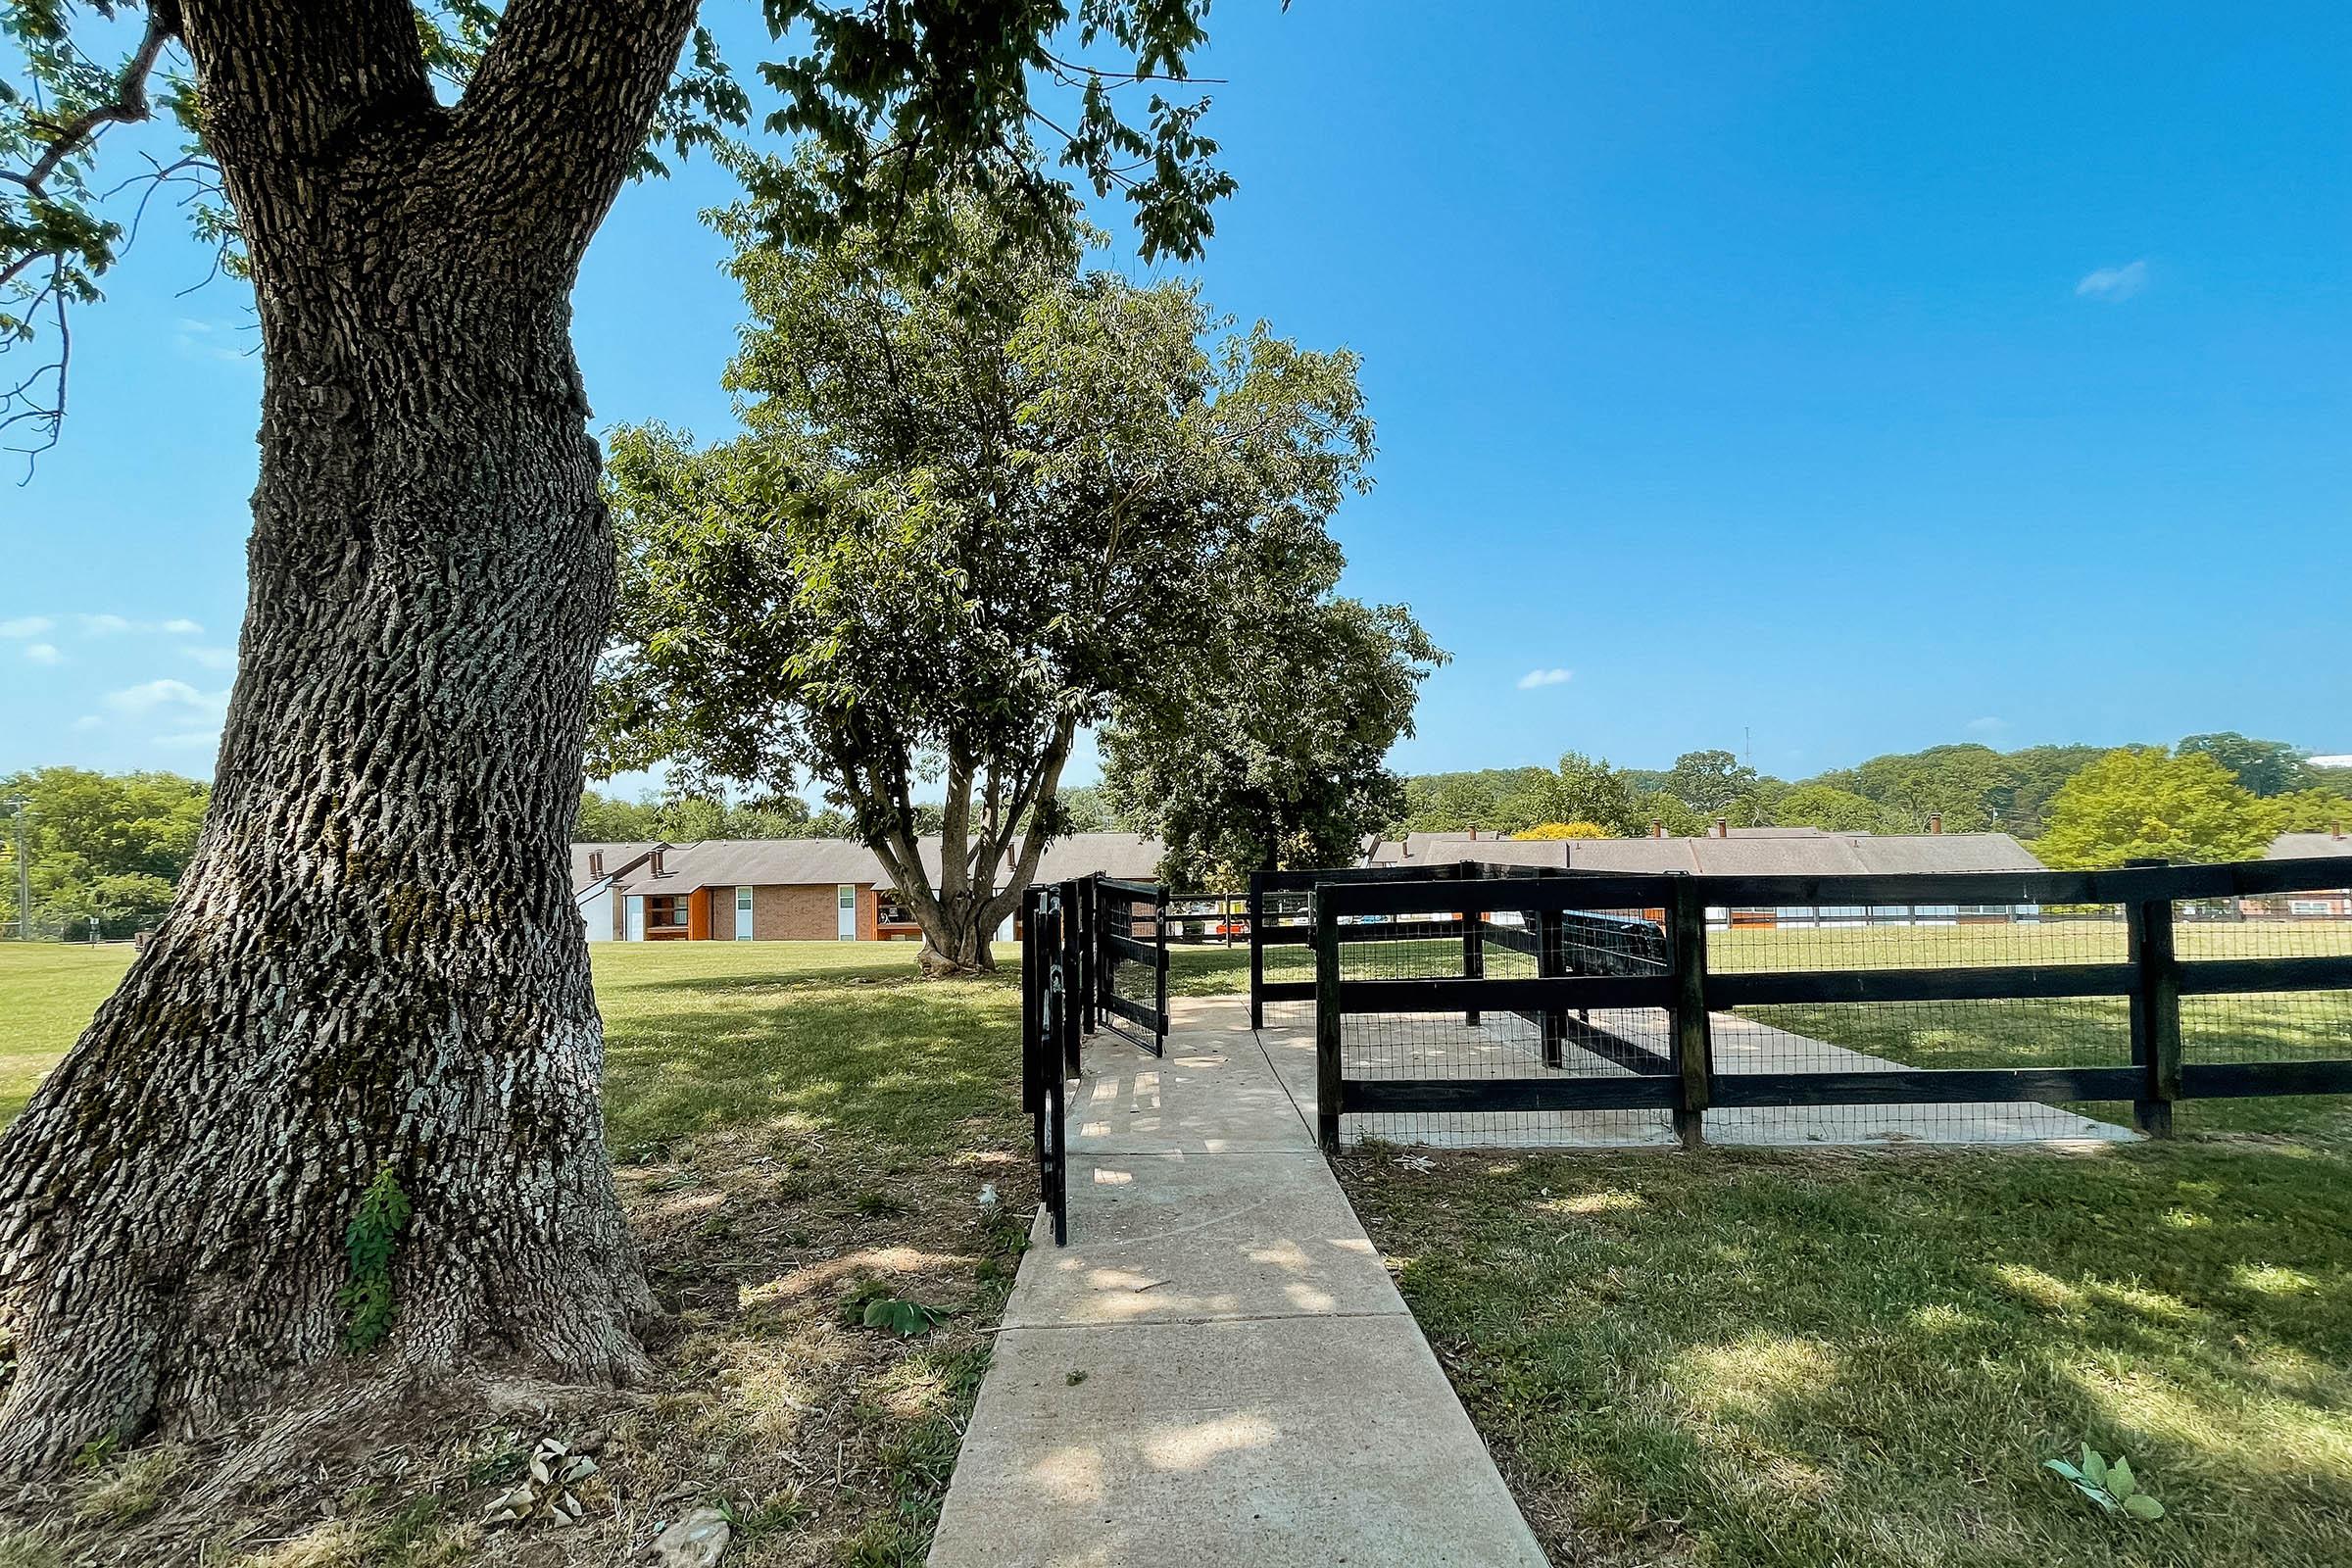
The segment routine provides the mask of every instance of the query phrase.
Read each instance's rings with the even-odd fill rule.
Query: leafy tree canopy
[[[24,839],[31,881],[34,933],[82,933],[95,921],[99,935],[119,938],[154,922],[170,903],[178,878],[193,856],[210,789],[203,782],[158,771],[109,774],[69,767],[48,767],[0,776],[0,802],[25,802]],[[0,808],[0,921],[13,934],[19,915],[14,807]]]
[[[1445,657],[1401,606],[1368,607],[1351,599],[1320,596],[1321,571],[1308,581],[1268,578],[1233,612],[1204,623],[1168,679],[1122,701],[1103,738],[1105,797],[1121,819],[1157,834],[1168,847],[1161,873],[1182,887],[1238,887],[1250,869],[1352,864],[1364,840],[1403,806],[1402,784],[1385,765],[1389,750],[1410,731],[1420,679]]]
[[[707,26],[693,28],[635,162],[639,175],[666,173],[669,159],[705,148],[743,175],[774,234],[809,244],[863,225],[918,271],[949,264],[957,242],[943,214],[917,194],[951,186],[983,193],[1028,234],[1066,233],[1072,218],[1067,184],[1044,167],[1041,152],[1097,194],[1128,204],[1144,257],[1197,258],[1213,229],[1210,207],[1235,188],[1201,123],[1209,99],[1191,88],[1187,61],[1204,42],[1208,0],[968,0],[959,4],[842,4],[837,0],[762,0],[763,17],[779,50],[754,73],[771,101],[763,116]],[[26,426],[36,447],[56,440],[65,408],[71,312],[95,300],[156,197],[182,206],[232,275],[246,270],[238,227],[206,138],[201,95],[182,44],[182,0],[25,0],[0,11],[0,353],[32,345],[45,359],[32,372],[0,376],[0,431]],[[413,7],[420,57],[441,114],[464,112],[467,87],[488,59],[517,74],[534,65],[502,0],[440,0]],[[159,112],[181,132],[178,156],[106,158],[108,130],[151,121]],[[825,155],[792,164],[760,159],[746,149],[756,114],[760,128]],[[614,34],[608,48],[633,47],[617,19],[579,21]]]
[[[1777,799],[1772,809],[1772,825],[1819,827],[1828,831],[1873,833],[1902,832],[1908,829],[1892,811],[1865,796],[1827,784],[1813,783],[1794,786]]]
[[[2270,797],[2283,795],[2307,786],[2311,781],[2302,750],[2284,742],[2250,738],[2233,730],[2184,737],[2176,748],[2180,755],[2206,755],[2229,770],[2238,783],[2257,796]]]
[[[1756,786],[1759,776],[1754,768],[1741,762],[1734,753],[1722,750],[1705,750],[1683,754],[1667,774],[1662,787],[1699,813],[1720,812]]]
[[[743,397],[748,435],[707,450],[659,425],[614,433],[608,466],[622,558],[615,648],[601,686],[597,766],[607,772],[669,758],[686,788],[783,792],[818,780],[891,870],[942,964],[986,963],[980,933],[1007,912],[1058,821],[1058,779],[1078,730],[1192,678],[1168,651],[1200,643],[1204,630],[1336,579],[1340,557],[1325,520],[1362,477],[1373,440],[1349,355],[1305,352],[1261,324],[1234,333],[1182,282],[1144,286],[1084,267],[1077,242],[1006,222],[987,200],[926,197],[947,243],[926,268],[905,266],[871,229],[853,229],[820,246],[779,245],[757,206],[725,220],[753,318],[727,381]],[[916,791],[943,798],[947,860],[935,895],[917,854]]]
[[[2059,868],[2107,868],[2143,858],[2203,862],[2259,858],[2278,831],[2278,811],[2246,788],[2214,757],[2197,751],[2175,756],[2158,747],[2128,747],[2111,751],[2076,774],[2057,793],[2050,804],[2049,828],[2034,847],[2044,862]]]
[[[1599,824],[1588,821],[1541,823],[1511,835],[1516,839],[1528,841],[1553,841],[1608,838],[1612,835]]]

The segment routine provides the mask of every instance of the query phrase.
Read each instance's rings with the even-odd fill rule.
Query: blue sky
[[[2352,753],[2352,648],[2343,609],[2352,501],[2352,14],[2337,6],[1419,5],[1384,0],[1221,0],[1211,16],[1212,128],[1242,184],[1198,273],[1217,306],[1313,344],[1356,349],[1381,435],[1376,489],[1341,514],[1356,595],[1409,602],[1455,662],[1426,684],[1419,734],[1396,759],[1410,770],[1547,761],[1571,747],[1641,766],[1720,745],[1787,776],[1946,740],[2124,742],[2227,727]],[[24,488],[0,488],[0,769],[44,762],[208,771],[239,616],[260,373],[239,287],[202,278],[203,256],[151,216],[147,234],[75,332],[74,402],[64,442]],[[598,423],[658,417],[714,436],[731,421],[717,379],[741,308],[695,215],[727,188],[703,168],[627,192],[592,251],[577,293],[577,342]],[[739,68],[759,52],[756,7],[710,0]]]

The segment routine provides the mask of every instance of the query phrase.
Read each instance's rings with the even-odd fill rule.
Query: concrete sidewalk
[[[1090,1047],[1069,1113],[1070,1247],[1036,1246],[1025,1255],[928,1559],[937,1568],[1194,1568],[1198,1565],[1448,1564],[1539,1568],[1546,1561],[1310,1135],[1312,1109],[1274,1071],[1238,1000],[1178,1000],[1165,1060],[1155,1060],[1106,1035]]]

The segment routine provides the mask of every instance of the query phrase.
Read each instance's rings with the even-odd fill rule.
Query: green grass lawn
[[[1343,1162],[1343,1180],[1532,1520],[1560,1564],[1999,1565],[2338,1565],[2352,1561],[2352,1168],[2341,1144],[2191,1140],[2082,1156],[2005,1152],[1407,1155],[1374,1150]],[[2085,1442],[2128,1456],[2170,1514],[2155,1525],[2109,1522],[2038,1468]]]
[[[23,1108],[40,1079],[85,1026],[97,1007],[121,981],[131,957],[128,946],[86,946],[0,943],[0,1126],[13,1119]]]
[[[1351,1155],[1341,1174],[1532,1520],[1560,1563],[1862,1565],[2344,1564],[2352,1554],[2352,1137],[2334,1106],[2262,1138],[2194,1136],[2084,1156],[1951,1152]],[[547,1561],[622,1560],[656,1497],[724,1501],[744,1522],[730,1565],[919,1563],[1008,1287],[1015,1242],[977,1214],[982,1182],[1023,1213],[1035,1196],[1017,1100],[1015,977],[920,984],[904,946],[713,944],[600,947],[594,960],[608,1036],[608,1124],[631,1218],[668,1320],[652,1400],[555,1417],[611,1431],[591,1524]],[[403,1492],[350,1492],[326,1525],[306,1480],[298,1517],[256,1510],[251,1536],[220,1544],[213,1560],[266,1566],[514,1560],[523,1539],[471,1524],[526,1431],[514,1426],[426,1443]],[[122,950],[0,949],[0,1115],[12,1114],[122,972]],[[1853,1039],[1854,1048],[1944,1065],[2082,1046],[2112,1022],[2048,1014],[2018,1029]],[[2153,1527],[2107,1523],[2037,1468],[2083,1441],[2127,1453],[2171,1513]],[[1171,992],[1210,996],[1246,986],[1247,950],[1210,947],[1172,954]],[[949,1314],[933,1334],[903,1342],[859,1326],[860,1303],[885,1293]],[[142,1515],[105,1536],[103,1509],[73,1543],[120,1548]],[[2276,1121],[2292,1102],[2227,1105]]]
[[[659,1373],[650,1396],[604,1408],[593,1396],[536,1426],[404,1432],[414,1465],[398,1488],[311,1477],[279,1510],[254,1506],[242,1532],[207,1547],[206,1561],[282,1568],[465,1561],[612,1562],[629,1559],[652,1521],[703,1500],[732,1508],[740,1523],[729,1564],[917,1565],[923,1558],[1036,1197],[1025,1117],[1019,1109],[1017,948],[999,976],[945,984],[917,981],[911,945],[733,944],[605,945],[592,954],[608,1044],[607,1118],[623,1199],[666,1321],[652,1341]],[[14,1115],[128,965],[127,949],[79,949],[0,946],[0,1121]],[[473,1523],[540,1435],[607,1432],[590,1520],[560,1544]],[[137,1552],[140,1529],[164,1530],[152,1468],[167,1449],[129,1456],[91,1482],[78,1530],[64,1540],[0,1534],[0,1563],[32,1568]],[[883,1296],[941,1312],[939,1327],[909,1340],[862,1325],[863,1303]],[[979,1204],[984,1184],[1001,1197],[993,1218]],[[337,1518],[318,1524],[322,1495]]]

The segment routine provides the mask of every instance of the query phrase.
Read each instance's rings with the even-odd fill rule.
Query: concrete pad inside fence
[[[1004,1318],[1006,1327],[1204,1320],[1307,1313],[1401,1312],[1404,1308],[1382,1262],[1319,1155],[1304,1150],[1292,1153],[1074,1157],[1070,1168],[1070,1246],[1043,1250],[1025,1262]]]
[[[2134,1141],[2136,1132],[2047,1103],[2020,1102],[1818,1105],[1709,1110],[1704,1121],[1708,1141],[1730,1146],[1880,1147],[1904,1144],[2078,1146]],[[1367,1018],[1342,1051],[1349,1077],[1617,1076],[1627,1069],[1570,1045],[1561,1069],[1545,1068],[1532,1024],[1511,1014],[1492,1014],[1475,1028],[1452,1015],[1422,1015],[1407,1019]],[[1668,1147],[1677,1143],[1664,1111],[1580,1111],[1353,1115],[1344,1121],[1342,1138],[1351,1144],[1369,1138],[1439,1148]],[[1900,1062],[1853,1051],[1732,1013],[1711,1014],[1716,1067],[1720,1073],[1907,1071]],[[1300,1006],[1294,1018],[1269,1007],[1264,1047],[1282,1081],[1310,1121],[1314,1114],[1315,1048],[1311,1010]],[[1591,1013],[1592,1022],[1663,1050],[1654,1017],[1605,1008]]]
[[[1273,1568],[1343,1563],[1541,1568],[1545,1561],[1413,1322],[1397,1314],[1335,1324],[1329,1317],[1003,1332],[929,1558],[932,1568],[1078,1568],[1082,1565],[1168,1568],[1229,1563]]]

